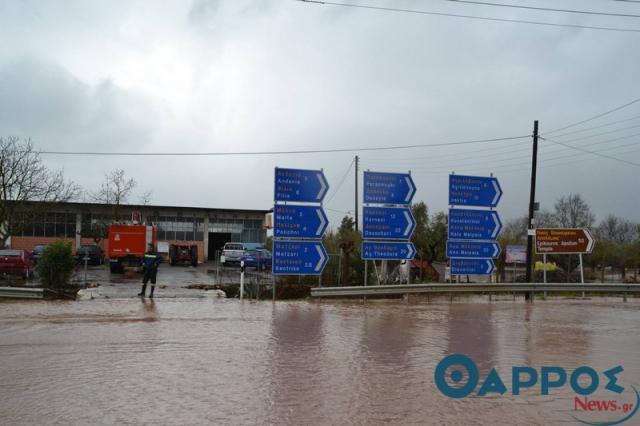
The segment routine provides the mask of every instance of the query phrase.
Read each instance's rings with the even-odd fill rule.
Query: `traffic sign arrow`
[[[278,275],[320,275],[329,260],[329,257],[324,247],[320,241],[287,241],[275,240],[273,248],[273,258],[272,265],[273,274]]]
[[[327,193],[329,186],[322,170],[289,169],[283,168],[275,168],[274,201],[308,202],[321,203]]]
[[[502,228],[502,224],[497,211],[458,209],[450,209],[449,214],[448,239],[476,240],[496,240]]]
[[[367,241],[363,241],[362,246],[362,259],[367,260],[412,260],[416,254],[416,250],[414,246],[411,242],[387,242]]]
[[[328,226],[328,219],[321,206],[283,205],[278,204],[274,206],[274,237],[279,238],[322,238]]]
[[[453,275],[483,275],[490,274],[495,270],[495,265],[492,259],[466,259],[454,258],[450,260],[450,273]]]
[[[490,177],[462,176],[464,175],[449,175],[449,205],[459,205],[489,207],[497,207],[503,192],[496,177]]]
[[[535,241],[536,253],[543,254],[547,253],[554,254],[591,253],[595,244],[595,240],[587,229],[577,228],[539,228],[535,230]]]
[[[364,203],[391,204],[409,204],[416,192],[416,186],[410,174],[406,173],[371,172],[367,171],[364,174]]]
[[[452,258],[496,258],[500,255],[501,251],[500,245],[496,242],[466,241],[447,241],[446,249],[447,257]]]
[[[363,209],[363,237],[375,239],[393,239],[408,240],[411,236],[416,226],[416,222],[410,209],[405,207],[398,208],[394,207],[369,207],[365,206]]]

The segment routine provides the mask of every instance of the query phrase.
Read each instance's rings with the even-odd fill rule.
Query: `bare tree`
[[[565,228],[579,228],[581,227],[590,228],[594,225],[595,218],[591,211],[589,206],[582,198],[579,194],[570,194],[569,196],[560,198],[556,203],[554,207],[555,211],[554,217],[559,226]]]
[[[146,206],[150,205],[153,194],[154,193],[150,190],[143,192],[139,197],[139,204]]]
[[[64,179],[63,172],[49,170],[43,163],[39,153],[33,146],[30,140],[14,137],[0,138],[0,247],[4,247],[9,236],[21,232],[21,228],[25,225],[25,216],[34,216],[34,208],[27,209],[24,204],[28,202],[60,202],[69,201],[77,198],[81,192],[79,186],[70,181]]]
[[[124,170],[120,169],[116,169],[106,174],[105,173],[105,178],[99,190],[91,194],[90,193],[90,198],[95,202],[113,205],[113,212],[114,220],[120,220],[119,215],[120,205],[127,202],[130,195],[133,190],[137,185],[136,181],[131,178],[127,179]]]

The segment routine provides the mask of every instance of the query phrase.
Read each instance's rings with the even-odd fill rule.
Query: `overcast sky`
[[[596,115],[640,97],[640,34],[539,26],[309,4],[288,0],[106,1],[0,1],[0,135],[30,137],[38,149],[66,151],[209,152],[361,147],[439,143],[531,134],[534,119],[539,119],[541,133]],[[331,186],[327,206],[333,224],[354,207],[353,168],[338,189],[357,152],[348,153],[236,157],[160,158],[44,156],[47,166],[64,169],[66,175],[86,188],[95,188],[110,169],[122,168],[139,183],[138,191],[153,190],[152,204],[265,209],[272,207],[274,166],[324,169]],[[499,211],[506,220],[527,212],[530,170],[530,138],[496,143],[359,153],[363,170],[412,171],[419,190],[414,201],[425,201],[433,211],[447,209],[447,173],[497,175],[505,192]],[[551,208],[559,196],[580,192],[600,219],[610,212],[638,221],[640,168],[541,141],[537,197],[543,208]],[[514,19],[640,29],[640,19],[542,12],[464,4],[435,0],[394,1],[368,0],[362,4]],[[594,130],[587,130],[555,139],[640,164],[639,128],[640,118]],[[640,14],[640,4],[601,0],[509,1],[518,4]],[[640,115],[640,103],[566,131],[575,131]]]

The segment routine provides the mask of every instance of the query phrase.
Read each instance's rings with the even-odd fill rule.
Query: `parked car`
[[[32,274],[34,265],[29,255],[25,250],[7,249],[3,250],[0,250],[0,273],[19,274],[28,279]]]
[[[244,262],[245,267],[252,267],[261,270],[267,269],[271,268],[272,260],[271,254],[268,250],[264,249],[259,249],[255,250],[247,250],[244,255],[242,259]]]
[[[89,258],[88,261],[89,264],[98,265],[103,265],[105,257],[103,251],[98,245],[81,245],[78,249],[76,253],[76,259],[78,263],[83,263],[85,256]]]
[[[242,243],[225,243],[221,254],[220,261],[223,266],[227,266],[234,263],[239,265],[243,257],[246,250],[246,246]]]
[[[31,252],[31,259],[35,265],[37,262],[42,253],[47,246],[48,245],[37,245],[35,246],[34,246]]]

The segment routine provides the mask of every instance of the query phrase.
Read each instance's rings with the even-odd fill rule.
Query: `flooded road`
[[[618,365],[625,366],[620,378],[621,385],[640,387],[640,301],[633,299],[624,304],[619,299],[574,301],[467,303],[428,303],[417,299],[408,304],[401,301],[313,301],[248,303],[230,299],[194,299],[166,298],[153,301],[136,299],[105,299],[82,302],[0,302],[0,424],[271,424],[372,424],[388,422],[409,424],[579,424],[573,416],[596,420],[622,417],[577,413],[574,409],[574,393],[568,385],[552,391],[552,396],[541,396],[539,386],[522,391],[520,397],[511,395],[511,366],[558,365],[570,370],[586,364],[600,372]],[[477,363],[482,378],[495,366],[509,389],[505,395],[476,396],[454,400],[441,395],[433,382],[437,362],[450,353],[465,353]],[[611,397],[602,384],[594,396]],[[640,424],[640,414],[626,424]],[[615,398],[629,401],[629,392]]]

